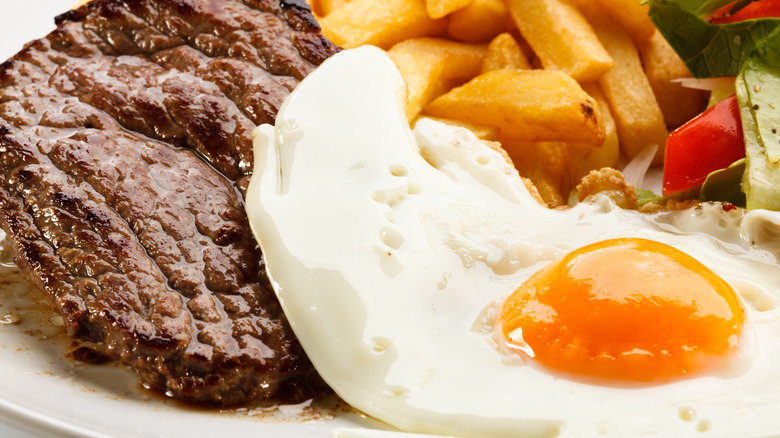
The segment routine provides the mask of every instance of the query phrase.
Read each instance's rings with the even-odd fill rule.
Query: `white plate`
[[[228,412],[208,412],[187,408],[151,394],[138,386],[138,377],[130,370],[117,366],[98,366],[81,364],[64,357],[69,345],[61,330],[49,321],[53,313],[40,303],[30,304],[30,297],[39,298],[38,292],[31,292],[24,286],[15,286],[16,270],[0,269],[0,318],[22,318],[17,324],[0,323],[0,424],[0,436],[6,438],[31,436],[15,428],[46,436],[67,437],[178,437],[183,436],[214,437],[328,437],[334,429],[345,426],[381,426],[354,414],[303,411],[294,407],[270,413],[247,409]],[[76,0],[4,0],[0,17],[0,57],[3,61],[18,51],[26,42],[43,36],[54,28],[53,19],[74,4]],[[22,299],[15,300],[11,297],[23,295]]]
[[[257,436],[280,437],[329,437],[332,430],[343,427],[367,426],[376,427],[380,425],[351,412],[309,408],[306,404],[269,409],[257,407],[222,411],[198,409],[184,405],[142,388],[136,374],[130,369],[115,364],[90,365],[67,358],[65,352],[71,349],[71,341],[64,334],[61,321],[43,300],[42,294],[29,286],[16,268],[0,267],[0,392],[0,419],[8,424],[46,436],[69,437],[176,437],[187,436],[210,437]]]

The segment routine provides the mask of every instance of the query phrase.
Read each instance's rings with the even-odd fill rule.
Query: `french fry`
[[[326,36],[345,49],[370,44],[386,49],[406,81],[405,113],[411,124],[422,115],[473,131],[478,137],[500,151],[507,151],[522,176],[535,184],[534,191],[552,208],[566,208],[572,186],[593,170],[615,167],[622,150],[630,159],[650,145],[658,145],[654,164],[661,162],[667,134],[665,120],[671,128],[695,115],[703,102],[698,91],[685,90],[671,80],[689,76],[683,64],[662,39],[656,40],[655,30],[640,0],[386,0],[309,0]]]
[[[605,137],[603,144],[596,148],[590,145],[571,143],[565,143],[565,154],[570,183],[573,187],[586,175],[592,170],[608,167],[615,167],[618,161],[620,152],[615,122],[611,115],[607,101],[597,83],[591,82],[582,85],[583,90],[592,96],[601,110],[601,120],[604,127]]]
[[[479,42],[488,41],[503,30],[510,17],[509,12],[503,0],[473,0],[469,5],[450,14],[447,29],[448,35],[453,39],[465,42]]]
[[[407,91],[405,106],[405,113],[408,121],[413,121],[430,102],[438,96],[447,92],[449,88],[440,78],[444,77],[445,59],[434,54],[421,54],[397,51],[390,56],[398,67],[406,83]]]
[[[542,206],[548,206],[547,202],[543,198],[538,189],[531,179],[521,175],[520,177],[525,186],[532,198]],[[513,168],[516,173],[517,169],[514,162],[511,158],[506,150],[499,141],[493,141],[483,140],[483,142],[492,149],[498,152]],[[549,186],[546,181],[540,180],[546,191]],[[547,197],[555,198],[555,193],[550,193]]]
[[[437,38],[426,37],[407,40],[394,46],[388,53],[402,49],[407,51],[419,53],[433,53],[443,57],[448,61],[448,70],[444,79],[456,83],[452,86],[462,84],[480,73],[480,69],[487,49],[487,44],[469,44],[456,42]]]
[[[428,13],[431,18],[441,18],[451,13],[467,6],[472,0],[425,0]]]
[[[434,99],[454,86],[459,85],[478,74],[480,70],[486,49],[485,44],[467,44],[432,38],[408,39],[394,46],[387,52],[399,68],[406,83],[408,91],[406,109],[407,118],[411,121]]]
[[[676,79],[691,77],[691,73],[679,57],[660,34],[656,32],[652,38],[638,45],[645,73],[661,110],[667,127],[673,129],[683,124],[704,110],[706,106],[707,92],[684,87],[680,84],[672,81]]]
[[[452,126],[461,127],[472,132],[481,140],[489,142],[498,142],[500,138],[500,129],[497,127],[485,125],[478,125],[455,120],[433,117],[427,117],[430,119]],[[491,147],[496,148],[491,143]]]
[[[428,15],[424,0],[352,0],[320,20],[320,24],[323,34],[336,44],[344,48],[353,48],[368,44],[373,45],[386,49],[399,42],[408,39],[441,33],[446,26],[446,19],[433,19]]]
[[[649,6],[642,4],[641,0],[569,0],[571,4],[578,8],[589,21],[596,19],[602,19],[605,14],[617,24],[623,27],[632,37],[637,42],[646,40],[652,37],[655,31],[655,27],[649,17],[648,12]]]
[[[328,15],[334,11],[344,6],[350,0],[310,0],[310,6],[313,13],[318,20]]]
[[[508,69],[531,69],[531,65],[519,45],[510,33],[505,32],[495,37],[489,44],[481,68],[482,73],[493,70]]]
[[[602,43],[615,61],[615,67],[597,80],[607,100],[615,122],[621,148],[629,158],[633,158],[647,146],[656,145],[657,149],[653,164],[660,164],[663,160],[667,131],[662,114],[643,69],[638,52],[630,35],[623,28],[601,20],[595,20],[592,24]]]
[[[590,22],[592,17],[597,17],[604,14],[604,13],[598,0],[569,0],[569,3],[573,6],[585,17],[586,21]]]
[[[92,0],[76,0],[76,1],[72,7],[70,8],[72,9],[76,9],[90,2]]]
[[[531,180],[541,197],[549,208],[558,208],[567,205],[569,186],[564,146],[557,142],[538,142],[534,143],[518,142],[511,139],[504,139],[501,143],[517,169],[520,175]]]
[[[593,99],[585,93],[572,78],[562,72],[543,70],[494,70],[483,74],[437,98],[423,110],[423,114],[501,128],[503,135],[522,141],[565,141],[599,145],[604,141],[604,134],[600,121],[600,112]]]
[[[542,198],[549,208],[558,208],[567,204],[569,191],[594,169],[616,166],[619,156],[619,145],[614,122],[610,115],[607,103],[597,83],[591,82],[582,85],[583,90],[592,96],[602,110],[602,120],[605,131],[605,140],[600,146],[594,147],[593,145],[559,142],[520,143],[504,140],[503,145],[521,175],[528,177],[536,186]]]
[[[649,17],[648,12],[649,6],[646,4],[642,4],[641,0],[598,0],[594,3],[600,3],[601,9],[603,10],[628,31],[636,41],[646,40],[652,37],[655,31],[655,27]]]
[[[581,83],[598,78],[613,66],[612,60],[581,13],[573,6],[565,0],[508,0],[509,10],[520,32],[539,58],[545,69],[557,70],[565,72]]]

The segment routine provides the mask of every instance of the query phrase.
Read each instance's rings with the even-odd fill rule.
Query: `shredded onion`
[[[719,77],[715,78],[682,78],[671,80],[671,82],[678,83],[683,87],[687,88],[710,91],[721,90],[725,88],[729,88],[733,90],[735,85],[734,83],[735,79],[732,77]]]
[[[642,184],[654,157],[659,146],[656,144],[649,144],[642,149],[622,170],[626,182],[633,184],[636,187],[642,187]]]
[[[717,78],[705,78],[701,79],[691,78],[684,78],[671,81],[681,84],[681,86],[688,88],[709,91],[710,95],[708,104],[708,108],[723,100],[729,96],[733,95],[736,91],[735,86],[735,77],[721,77]]]

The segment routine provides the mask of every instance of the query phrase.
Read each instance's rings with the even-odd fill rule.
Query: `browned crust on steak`
[[[64,318],[70,336],[105,344],[108,352],[136,369],[146,383],[183,399],[231,404],[275,396],[283,388],[294,399],[316,376],[283,315],[265,275],[262,256],[253,238],[244,211],[242,194],[252,170],[251,132],[258,124],[272,122],[282,102],[298,82],[338,49],[325,39],[304,4],[251,0],[98,0],[56,18],[58,28],[43,39],[32,42],[0,67],[0,225],[8,234],[16,262]]]

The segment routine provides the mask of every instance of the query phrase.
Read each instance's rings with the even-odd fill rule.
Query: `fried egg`
[[[267,262],[268,275],[296,334],[323,379],[350,405],[403,431],[464,437],[649,436],[747,436],[777,432],[780,406],[780,314],[776,306],[780,281],[780,219],[775,212],[724,209],[720,204],[704,204],[687,210],[650,215],[619,209],[607,196],[596,196],[567,210],[550,210],[537,203],[511,164],[468,131],[423,118],[411,130],[402,111],[406,87],[397,69],[382,50],[365,47],[338,53],[302,82],[283,104],[274,126],[262,125],[255,133],[255,170],[247,195],[247,213]]]

